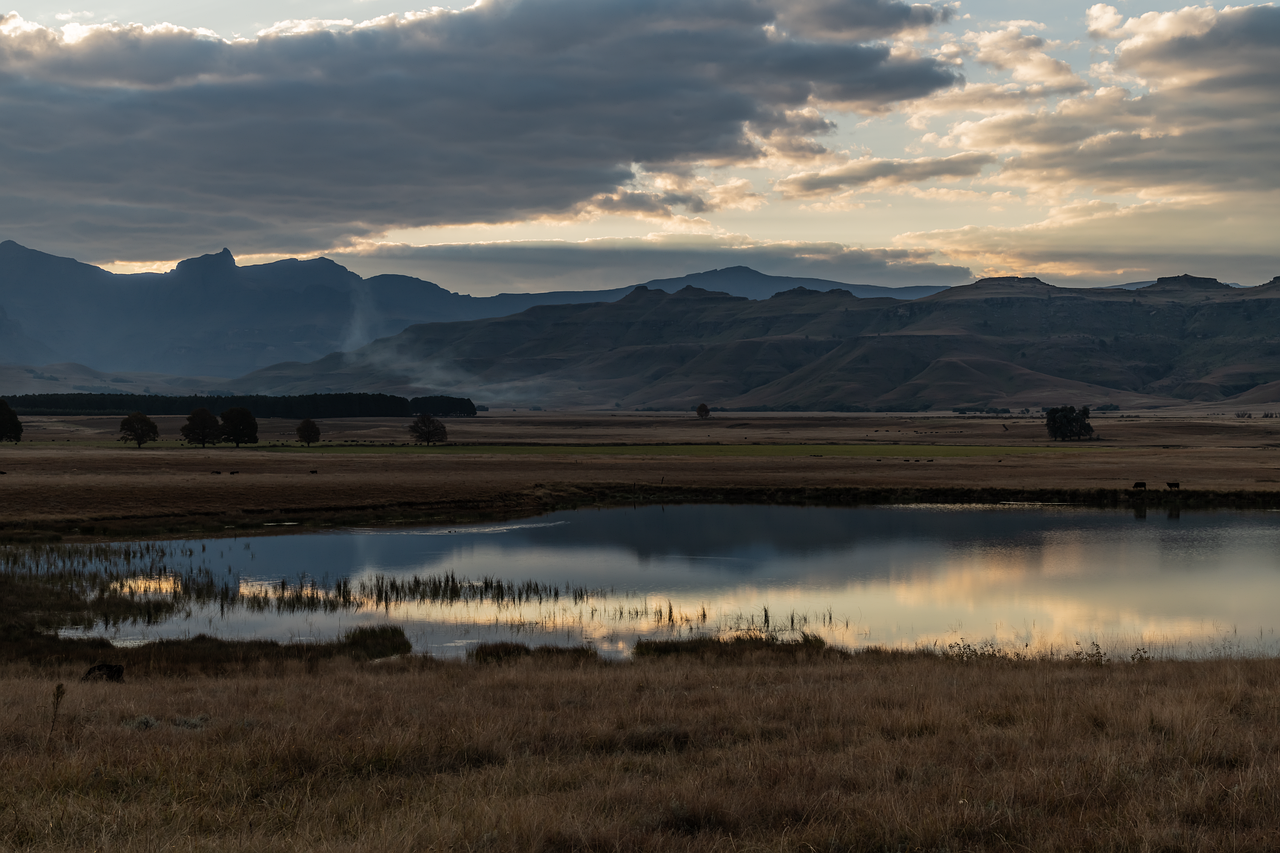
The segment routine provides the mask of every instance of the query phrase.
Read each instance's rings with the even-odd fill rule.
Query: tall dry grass
[[[1058,661],[962,660],[875,651],[846,657],[804,648],[746,648],[738,656],[664,654],[611,665],[580,655],[510,655],[493,664],[423,660],[360,664],[344,659],[247,665],[234,677],[128,677],[125,684],[80,684],[78,670],[48,671],[12,665],[0,672],[0,849],[19,850],[889,851],[1272,850],[1280,845],[1280,661],[1270,660],[1160,661],[1103,665]],[[51,737],[55,684],[67,686]]]

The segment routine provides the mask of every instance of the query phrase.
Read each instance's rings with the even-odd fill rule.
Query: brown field
[[[1280,847],[1280,661],[1120,662],[957,660],[930,655],[872,652],[850,655],[792,647],[711,659],[689,654],[609,664],[562,655],[491,665],[418,659],[362,664],[345,659],[248,665],[233,677],[185,676],[128,677],[125,684],[80,684],[78,670],[36,671],[11,663],[0,674],[0,850],[551,851],[1266,851]],[[67,685],[55,719],[55,680]]]
[[[314,452],[287,451],[295,422],[263,419],[257,447],[200,449],[176,442],[181,417],[157,418],[164,441],[139,449],[113,442],[119,418],[27,418],[24,443],[0,447],[0,536],[50,530],[67,536],[155,535],[193,529],[212,532],[281,523],[388,523],[534,514],[552,509],[595,504],[696,500],[806,502],[998,500],[1087,500],[1124,504],[1134,480],[1164,492],[1166,482],[1180,482],[1185,506],[1280,500],[1280,419],[1198,415],[1094,416],[1101,442],[1068,445],[1050,443],[1040,422],[1030,417],[970,418],[937,415],[719,414],[704,422],[688,414],[490,413],[474,419],[450,420],[448,452],[389,446],[408,444],[403,422],[387,418],[320,421],[326,441]],[[709,455],[646,455],[642,445],[701,445]],[[881,448],[884,456],[823,456],[823,444]],[[533,445],[594,446],[592,454],[548,455]],[[767,456],[776,445],[814,445],[806,455]],[[947,446],[990,448],[992,455],[947,457]]]

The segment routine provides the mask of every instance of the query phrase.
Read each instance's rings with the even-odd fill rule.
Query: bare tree
[[[308,418],[301,421],[296,430],[297,439],[307,446],[319,441],[321,436],[321,432],[318,427],[312,419]]]
[[[409,430],[417,442],[425,442],[429,445],[447,441],[447,431],[444,425],[440,420],[433,418],[426,414],[421,414],[409,425]]]

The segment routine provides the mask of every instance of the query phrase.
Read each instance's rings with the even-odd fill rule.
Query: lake
[[[624,655],[637,639],[748,629],[813,633],[846,647],[996,642],[1007,648],[1066,651],[1096,641],[1116,655],[1142,647],[1156,654],[1275,653],[1280,615],[1280,514],[1264,512],[1135,513],[1070,507],[990,506],[805,507],[688,505],[567,511],[509,523],[405,529],[370,529],[155,543],[121,584],[143,597],[202,587],[207,594],[187,594],[174,617],[148,625],[127,623],[91,630],[121,644],[199,633],[290,640],[327,639],[355,625],[389,621],[402,624],[417,650],[454,656],[480,641],[513,639],[531,644],[591,642],[605,654]],[[113,558],[98,555],[92,565],[109,569]]]

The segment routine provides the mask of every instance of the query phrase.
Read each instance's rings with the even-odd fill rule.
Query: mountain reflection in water
[[[203,632],[284,639],[329,636],[354,625],[389,620],[402,623],[418,649],[453,654],[478,641],[515,638],[529,643],[594,643],[606,652],[623,653],[637,638],[749,628],[816,633],[837,644],[909,646],[989,639],[1020,648],[1068,648],[1094,640],[1120,653],[1140,646],[1176,655],[1214,651],[1274,652],[1280,580],[1280,514],[1188,511],[1177,517],[1063,507],[881,507],[847,508],[699,505],[568,511],[519,522],[461,527],[363,530],[159,544],[192,556],[171,562],[170,571],[203,571],[206,578],[235,584],[216,606],[193,601],[173,619],[151,626],[116,625],[107,633],[120,641]],[[425,594],[451,582],[466,595]]]

